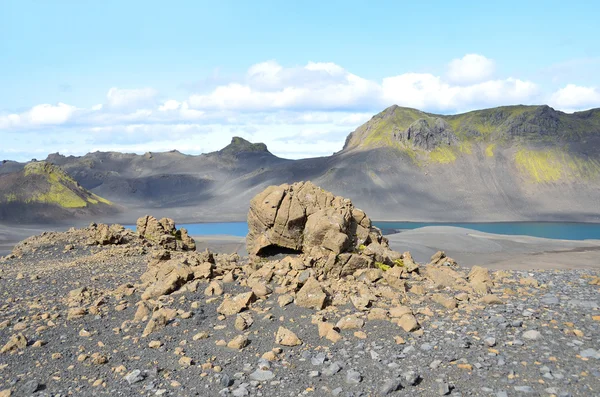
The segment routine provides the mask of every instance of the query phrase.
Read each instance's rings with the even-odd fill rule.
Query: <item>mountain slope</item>
[[[271,154],[263,144],[253,144],[241,138],[233,138],[232,143],[220,151],[196,156],[185,155],[176,151],[141,155],[114,153],[91,153],[81,157],[50,155],[46,160],[59,165],[85,188],[128,208],[123,216],[130,220],[149,211],[158,216],[169,216],[183,222],[245,219],[250,199],[268,185],[310,180],[335,194],[351,198],[355,204],[379,220],[442,221],[482,221],[553,220],[600,221],[600,109],[570,114],[558,112],[546,106],[514,106],[488,109],[450,116],[430,114],[413,109],[392,106],[377,115],[350,134],[342,151],[331,156],[298,160],[281,159]],[[11,171],[19,166],[10,163]]]
[[[47,162],[30,162],[14,172],[0,174],[0,220],[11,222],[53,222],[72,217],[84,217],[92,215],[111,214],[118,211],[117,207],[107,200],[83,188],[60,168]]]

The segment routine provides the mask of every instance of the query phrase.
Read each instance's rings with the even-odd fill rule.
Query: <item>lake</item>
[[[509,235],[524,235],[538,237],[569,240],[600,239],[600,223],[574,223],[552,222],[507,222],[485,223],[440,223],[418,222],[373,222],[375,226],[379,227],[385,234],[389,234],[428,226],[452,226],[466,228],[489,233]],[[246,222],[224,222],[222,223],[202,223],[177,225],[187,229],[190,235],[224,235],[245,236],[249,230]]]

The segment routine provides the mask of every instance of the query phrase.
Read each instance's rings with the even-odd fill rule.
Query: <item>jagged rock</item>
[[[20,333],[12,336],[9,340],[0,350],[0,354],[23,349],[27,346],[28,341],[26,337]]]
[[[247,337],[244,335],[239,335],[227,343],[228,348],[240,350],[241,349],[248,345],[249,342]]]
[[[169,322],[175,318],[177,314],[176,310],[167,308],[160,308],[153,313],[151,318],[147,324],[143,332],[142,336],[145,337],[167,325]]]
[[[302,341],[298,338],[296,334],[290,330],[280,326],[276,334],[275,341],[278,344],[285,346],[296,346],[302,344]]]
[[[217,309],[218,313],[222,314],[227,316],[236,314],[247,308],[249,304],[253,301],[255,297],[253,292],[252,291],[245,293],[239,294],[233,297],[224,299],[220,306]]]
[[[432,281],[435,284],[444,287],[455,287],[459,285],[465,284],[466,282],[460,273],[447,266],[440,266],[433,264],[429,264],[425,269],[425,277]]]
[[[303,286],[298,292],[294,301],[297,306],[308,308],[312,308],[317,310],[321,310],[324,307],[327,296],[323,291],[319,282],[315,279],[311,277],[307,280]]]
[[[141,277],[142,282],[148,286],[141,296],[145,300],[158,298],[159,296],[166,295],[178,290],[189,281],[194,280],[208,279],[212,277],[214,265],[214,257],[209,251],[201,253],[194,252],[188,253],[180,253],[168,260],[154,260],[148,263],[148,270]]]
[[[234,325],[235,328],[239,331],[243,331],[250,327],[254,322],[253,318],[252,317],[249,313],[243,312],[245,313],[239,313],[236,318]]]
[[[371,221],[364,212],[354,207],[350,200],[336,196],[308,182],[299,182],[292,185],[270,186],[252,199],[248,216],[249,233],[246,240],[248,252],[252,255],[266,255],[270,249],[290,249],[304,253],[316,260],[316,267],[323,273],[327,274],[331,273],[336,277],[348,275],[361,268],[367,268],[375,259],[391,263],[402,256],[389,249],[387,241],[381,234],[379,229],[372,227]]]
[[[413,259],[409,251],[402,253],[402,261],[404,269],[409,273],[416,272],[419,270],[419,265]]]
[[[474,266],[471,270],[468,276],[470,286],[472,287],[475,292],[481,295],[485,295],[489,293],[493,284],[493,282],[488,269],[478,266]]]
[[[455,298],[444,294],[434,294],[432,298],[434,302],[435,302],[443,306],[448,309],[455,309],[457,306],[457,302]]]
[[[120,244],[124,242],[124,236],[125,228],[121,225],[116,224],[112,225],[100,224],[95,227],[93,238],[97,245],[101,245]]]
[[[418,329],[419,328],[419,324],[416,318],[413,314],[405,314],[396,321],[396,322],[404,331],[408,332],[412,332]]]
[[[196,247],[195,241],[189,236],[187,230],[183,228],[177,229],[174,221],[169,218],[163,218],[159,220],[152,216],[147,215],[138,219],[136,223],[136,228],[139,235],[145,238],[152,243],[157,244],[167,249],[174,250],[191,251],[195,251]]]

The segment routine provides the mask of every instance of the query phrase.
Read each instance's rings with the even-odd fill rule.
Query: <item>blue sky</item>
[[[192,154],[216,150],[226,145],[234,134],[266,143],[275,154],[291,158],[326,155],[341,149],[345,136],[372,115],[395,103],[433,112],[453,113],[501,105],[546,103],[558,109],[570,112],[600,106],[600,51],[598,46],[600,5],[587,1],[452,2],[280,1],[59,1],[0,0],[0,158],[23,160],[43,158],[49,153],[81,154],[97,150],[115,150],[140,153],[175,149]]]

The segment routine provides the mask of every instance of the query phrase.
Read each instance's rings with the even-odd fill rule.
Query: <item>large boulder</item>
[[[372,227],[371,221],[364,212],[354,207],[350,200],[337,196],[316,186],[310,182],[299,182],[291,185],[270,186],[251,200],[248,218],[249,233],[247,237],[247,250],[252,255],[261,255],[272,249],[282,248],[307,253],[314,247],[320,247],[336,254],[355,251],[359,246],[366,246],[373,242],[383,243],[387,248],[387,243],[377,228]]]
[[[389,266],[402,265],[402,255],[390,249],[387,241],[378,228],[372,226],[371,220],[362,210],[355,208],[350,200],[337,196],[316,186],[310,182],[300,182],[290,185],[270,186],[251,200],[248,221],[249,232],[246,241],[248,254],[259,256],[268,256],[272,253],[290,250],[303,254],[317,273],[338,278],[352,274],[358,269],[372,267],[378,264]]]
[[[174,221],[169,218],[163,218],[158,221],[155,217],[147,215],[138,219],[136,223],[136,228],[139,235],[145,238],[149,241],[170,250],[193,251],[197,248],[194,239],[189,236],[186,228],[177,229]]]

